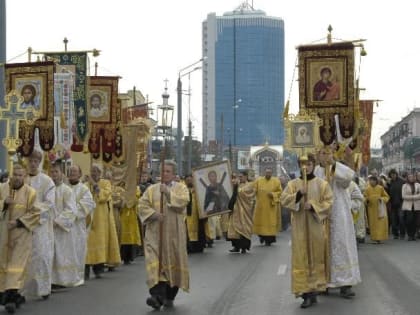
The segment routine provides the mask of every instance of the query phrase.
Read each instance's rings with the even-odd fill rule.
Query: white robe
[[[81,275],[79,271],[78,260],[77,256],[74,223],[76,219],[76,200],[72,189],[65,184],[62,183],[56,186],[54,215],[53,219],[54,225],[54,255],[52,273],[52,283],[58,285],[69,287],[74,286],[82,280]]]
[[[330,251],[331,277],[328,287],[332,288],[346,286],[351,286],[361,282],[355,233],[351,211],[352,205],[350,193],[347,189],[352,181],[355,172],[348,167],[336,161],[335,170],[330,181],[331,186],[333,190],[334,198],[330,219]],[[322,179],[326,179],[325,168],[318,166],[315,169],[314,174]]]
[[[87,216],[91,215],[96,206],[96,204],[90,191],[88,187],[84,183],[79,182],[78,184],[70,186],[72,189],[76,199],[76,220],[74,223],[75,239],[76,245],[77,259],[77,263],[81,277],[81,283],[83,283],[84,275],[85,264],[87,245],[87,241],[88,231],[86,225],[86,220]]]
[[[33,234],[32,258],[29,267],[29,271],[24,290],[25,294],[29,296],[45,296],[51,293],[51,283],[52,266],[54,250],[54,235],[52,221],[52,217],[54,209],[55,199],[55,185],[51,178],[40,171],[36,176],[27,176],[24,181],[35,189],[37,196],[35,206],[41,210],[40,221],[40,225],[35,228]]]

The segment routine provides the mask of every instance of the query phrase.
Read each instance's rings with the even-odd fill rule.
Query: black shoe
[[[416,238],[414,237],[410,237],[409,236],[408,241],[416,241]]]
[[[114,272],[115,271],[115,267],[108,267],[108,272]]]
[[[246,254],[246,252],[247,254],[246,249],[242,249],[241,252],[241,254]]]
[[[310,300],[312,304],[316,304],[318,303],[317,296],[316,294],[312,294],[310,297]]]
[[[264,238],[260,236],[259,239],[261,245],[265,244],[264,243]]]
[[[355,296],[356,295],[354,291],[351,290],[351,286],[346,286],[341,288],[340,289],[340,296],[342,296],[344,298],[349,299]]]
[[[160,309],[162,305],[162,304],[157,297],[152,296],[148,298],[147,297],[146,304],[150,306],[156,310],[160,310]]]
[[[364,244],[365,243],[365,239],[363,238],[357,238],[357,242],[360,244]]]
[[[300,307],[305,309],[306,308],[310,308],[308,307],[312,306],[311,298],[309,297],[305,297],[303,302],[302,303]]]
[[[14,314],[16,309],[15,303],[12,302],[8,302],[7,304],[6,302],[5,309],[8,312],[6,313],[13,314]]]
[[[46,294],[48,295],[43,295],[42,298],[44,300],[48,300],[48,299],[50,295],[51,294]]]
[[[229,250],[229,252],[234,253],[239,253],[239,249],[237,248],[231,248],[233,249]]]
[[[163,306],[166,308],[173,308],[174,306],[174,302],[173,300],[165,299],[163,303]]]
[[[86,281],[88,281],[90,278],[90,266],[85,266],[84,279]]]
[[[26,303],[26,298],[23,296],[19,294],[17,298],[16,299],[16,308],[19,309],[21,305]]]

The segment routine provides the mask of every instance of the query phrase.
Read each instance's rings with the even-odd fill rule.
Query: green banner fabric
[[[75,124],[77,135],[80,141],[84,142],[88,133],[87,100],[86,102],[87,88],[86,76],[87,74],[87,52],[61,52],[59,53],[49,53],[45,55],[50,58],[51,58],[57,62],[57,73],[64,72],[69,72],[75,74],[75,83],[73,95],[74,105]]]

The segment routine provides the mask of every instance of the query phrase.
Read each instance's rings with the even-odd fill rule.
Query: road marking
[[[282,275],[286,275],[285,274],[287,270],[287,265],[285,264],[280,264],[278,269],[277,274],[278,276]]]
[[[290,248],[292,243],[291,240],[289,240],[288,245]]]

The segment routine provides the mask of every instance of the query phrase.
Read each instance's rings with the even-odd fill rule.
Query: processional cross
[[[2,144],[7,148],[9,156],[8,170],[11,172],[13,163],[13,157],[16,152],[17,148],[22,145],[22,141],[19,137],[19,121],[25,121],[31,125],[39,116],[38,112],[31,106],[24,108],[20,108],[23,101],[23,97],[15,90],[12,90],[6,95],[5,100],[5,107],[0,107],[0,120],[6,121],[6,136],[2,140]]]

